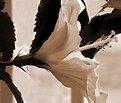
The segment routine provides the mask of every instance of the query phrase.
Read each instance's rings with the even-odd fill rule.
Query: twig
[[[20,91],[18,89],[14,84],[10,76],[7,72],[2,69],[0,69],[0,76],[2,80],[6,82],[7,85],[13,94],[16,99],[17,103],[24,103],[23,99],[22,99]]]

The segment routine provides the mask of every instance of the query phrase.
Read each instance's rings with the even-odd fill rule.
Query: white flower
[[[98,77],[96,73],[95,72],[96,67],[97,69],[98,63],[88,58],[83,57],[81,53],[77,51],[81,50],[81,48],[79,47],[81,40],[80,36],[79,35],[78,21],[77,20],[79,14],[84,8],[84,4],[81,8],[81,6],[77,0],[62,0],[62,4],[57,22],[54,30],[49,38],[35,54],[34,57],[40,59],[46,63],[47,64],[45,68],[51,72],[64,86],[72,88],[72,89],[77,91],[81,99],[81,96],[85,97],[88,101],[90,103],[94,102],[95,103],[99,103],[97,102],[96,101],[96,85]],[[106,43],[110,41],[110,39],[104,42],[102,41],[91,46],[90,48],[94,46],[95,47],[102,46]],[[71,56],[75,53],[76,54],[78,54],[78,56]]]

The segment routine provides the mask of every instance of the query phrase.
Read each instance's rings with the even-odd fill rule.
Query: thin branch
[[[18,89],[14,84],[10,76],[7,72],[2,69],[0,69],[0,76],[2,80],[6,82],[7,85],[13,94],[16,99],[17,103],[24,103],[24,102],[21,95],[20,91]]]

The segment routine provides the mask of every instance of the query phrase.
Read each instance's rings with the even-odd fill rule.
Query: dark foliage
[[[57,21],[60,8],[61,4],[61,0],[41,0],[40,4],[38,8],[38,12],[36,16],[36,22],[35,26],[36,25],[34,30],[36,33],[35,38],[32,43],[31,47],[32,47],[30,51],[32,51],[36,50],[36,49],[41,47],[42,45],[48,38],[51,34],[54,29],[56,22]]]
[[[103,35],[106,37],[107,36],[111,33],[111,30],[114,30],[116,34],[121,33],[121,10],[115,9],[110,13],[104,14],[105,15],[100,15],[93,17],[89,23],[88,24],[83,31],[80,32],[80,36],[82,37],[82,41],[80,45],[80,46],[84,46],[84,45],[93,43]],[[90,58],[92,58],[96,55],[95,54],[100,50],[98,49],[93,48],[82,52],[83,55]]]
[[[2,53],[0,60],[3,61],[9,61],[11,58],[13,54],[13,50],[15,49],[15,32],[13,23],[11,19],[8,15],[9,14],[1,11],[0,12],[0,53]],[[0,80],[3,80],[7,85],[15,97],[18,103],[23,103],[23,101],[21,95],[21,94],[17,88],[14,84],[9,74],[5,71],[6,65],[2,66],[4,65],[0,65]],[[4,0],[0,0],[0,10],[2,10],[4,8],[5,4]]]
[[[0,52],[4,52],[3,53],[2,61],[3,59],[5,61],[10,60],[11,56],[12,58],[13,51],[15,48],[15,39],[16,41],[15,36],[15,32],[13,22],[12,23],[10,16],[9,18],[8,14],[0,11]]]
[[[3,9],[5,5],[5,1],[4,0],[0,0],[0,10],[4,10]]]
[[[79,14],[78,19],[78,20],[81,24],[81,31],[85,30],[84,29],[87,25],[89,21],[89,16],[88,15],[87,8],[86,8]],[[84,1],[82,0],[80,0],[84,3],[85,7],[86,7],[86,5]]]

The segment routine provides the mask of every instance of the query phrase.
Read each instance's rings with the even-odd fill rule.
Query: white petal
[[[88,61],[88,58],[87,61],[81,60],[80,59],[80,58],[75,57],[69,60],[60,62],[57,64],[51,64],[49,68],[49,69],[54,76],[64,85],[67,87],[71,87],[70,88],[78,90],[79,94],[84,96],[88,99],[90,100],[94,100],[95,102],[95,93],[97,77],[95,73],[95,68],[97,67],[97,63]]]
[[[80,36],[79,35],[78,23],[77,21],[78,15],[80,12],[81,7],[80,7],[79,3],[75,0],[70,0],[66,3],[65,1],[65,4],[61,6],[61,7],[58,20],[57,21],[55,28],[53,32],[49,38],[42,46],[35,55],[36,58],[40,59],[41,56],[41,60],[45,61],[47,63],[60,61],[66,57],[69,53],[79,48],[79,47],[81,40]]]
[[[107,97],[108,95],[106,93],[102,92],[101,91],[99,95],[96,99],[96,103],[106,103]]]

